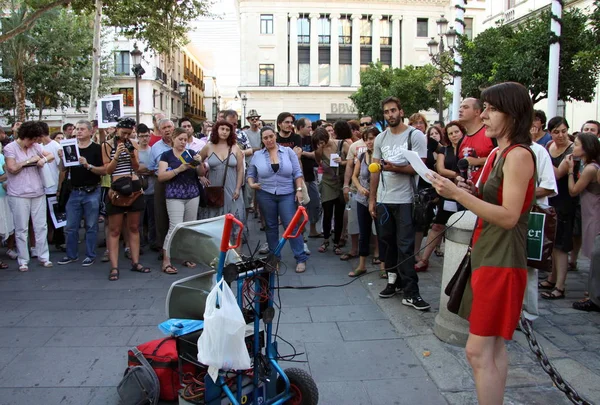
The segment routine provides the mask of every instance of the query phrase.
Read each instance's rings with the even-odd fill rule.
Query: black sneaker
[[[57,262],[60,265],[64,265],[75,262],[79,259],[75,258],[70,258],[66,256]]]
[[[407,306],[411,306],[416,309],[419,310],[426,310],[430,308],[430,304],[429,304],[422,299],[419,295],[416,295],[416,296],[408,298],[403,298],[402,300],[402,304]]]
[[[397,285],[388,283],[385,288],[386,289],[382,290],[379,294],[379,297],[384,298],[389,298],[393,297],[396,293],[396,286]]]

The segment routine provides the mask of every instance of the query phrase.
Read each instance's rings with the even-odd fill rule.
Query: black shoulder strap
[[[407,148],[408,150],[412,150],[412,134],[416,129],[414,128],[412,129],[411,129],[408,135],[408,141]]]

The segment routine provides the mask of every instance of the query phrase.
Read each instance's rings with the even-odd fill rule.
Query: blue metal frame
[[[289,379],[277,362],[277,343],[272,341],[273,335],[273,326],[270,322],[265,324],[266,331],[265,346],[266,357],[273,370],[268,381],[265,384],[265,400],[264,405],[280,405],[292,398]],[[207,405],[221,405],[221,392],[225,393],[232,405],[241,405],[243,385],[243,373],[238,372],[236,378],[237,389],[235,395],[224,380],[225,372],[220,370],[216,384],[207,374],[205,378],[205,400]],[[216,279],[218,284],[222,277],[227,251],[236,248],[239,244],[243,226],[233,215],[227,213],[224,227]],[[243,309],[243,280],[260,274],[269,273],[269,291],[268,308],[274,308],[273,297],[275,293],[275,273],[263,267],[238,274],[237,281],[237,295],[238,305]],[[302,231],[308,220],[308,216],[304,207],[299,207],[293,219],[284,233],[275,250],[274,254],[278,256],[288,239],[298,236]],[[259,379],[257,368],[257,359],[260,352],[260,317],[256,316],[254,320],[254,351],[251,355],[254,361],[253,390],[253,402],[259,395],[260,389],[263,384]],[[235,221],[240,228],[236,245],[231,246],[230,241],[232,226]],[[277,374],[281,377],[285,384],[284,392],[277,394],[276,390]],[[256,314],[260,313],[260,300],[254,300]],[[292,233],[302,216],[302,222],[293,236]],[[260,292],[260,284],[254,283],[255,292]]]

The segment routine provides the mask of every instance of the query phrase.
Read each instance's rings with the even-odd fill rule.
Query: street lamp
[[[439,92],[438,121],[443,122],[443,116],[444,80],[444,76],[447,75],[454,77],[455,73],[454,68],[454,61],[452,61],[452,67],[450,71],[447,65],[448,59],[449,58],[453,59],[456,44],[457,32],[452,26],[448,29],[448,20],[442,15],[436,22],[438,30],[439,42],[433,36],[427,44],[429,51],[429,55],[433,64],[437,67],[440,72]],[[449,49],[446,52],[444,44],[444,40],[445,38]]]
[[[241,98],[243,109],[243,118],[242,122],[245,122],[246,116],[246,111],[247,99],[248,101],[246,94],[242,94]]]
[[[145,74],[145,71],[141,65],[142,56],[143,52],[138,49],[137,44],[134,44],[134,49],[130,53],[133,62],[132,71],[135,76],[135,104],[136,124],[140,124],[139,107],[140,103],[139,96],[139,78]]]

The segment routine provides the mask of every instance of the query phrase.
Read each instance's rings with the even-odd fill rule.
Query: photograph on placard
[[[76,137],[70,139],[65,139],[60,142],[61,147],[63,151],[63,163],[65,167],[80,166],[79,159],[80,155]]]
[[[55,228],[56,229],[66,226],[67,218],[67,214],[59,209],[59,205],[56,197],[49,197],[47,200],[51,217]]]
[[[98,100],[98,106],[97,110],[98,118],[98,124],[99,128],[107,128],[116,125],[118,118],[123,115],[123,94],[118,94],[104,97]]]

